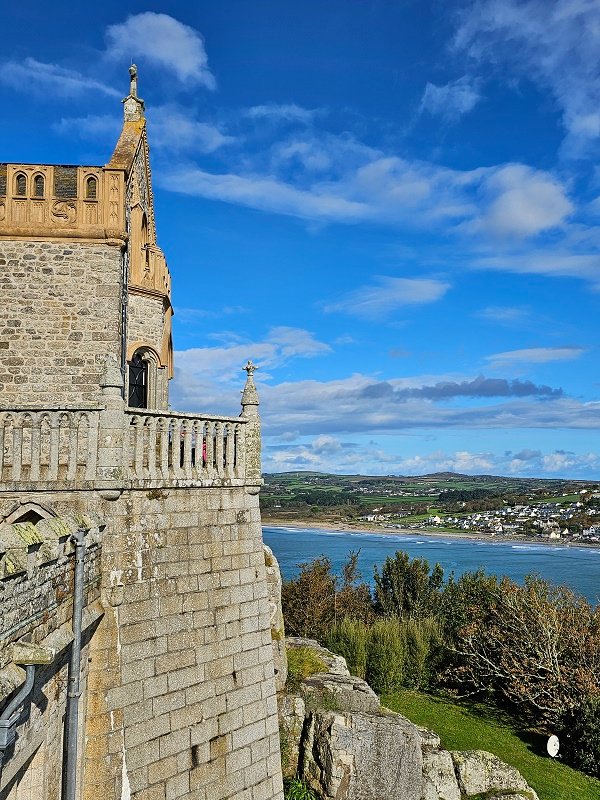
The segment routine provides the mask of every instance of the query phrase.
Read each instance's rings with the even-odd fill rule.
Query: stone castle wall
[[[270,618],[257,496],[250,496],[241,488],[125,492],[118,501],[109,503],[113,523],[103,539],[103,592],[108,610],[92,646],[89,688],[85,800],[122,796],[150,800],[206,798],[264,800],[281,797],[280,757],[271,643]],[[105,668],[117,640],[120,662],[112,671]]]
[[[24,680],[24,669],[16,664],[14,647],[24,640],[42,648],[50,655],[51,663],[36,667],[34,688],[21,713],[16,741],[9,753],[0,776],[0,799],[5,800],[27,800],[40,797],[46,800],[60,800],[64,718],[66,701],[69,649],[72,643],[73,579],[73,550],[68,537],[78,527],[73,517],[66,519],[55,518],[36,527],[30,524],[0,525],[0,603],[3,611],[0,620],[0,700],[6,699]],[[101,548],[98,529],[88,534],[85,566],[84,633],[82,660],[82,679],[86,679],[90,639],[103,612],[98,600],[100,593]],[[14,500],[0,498],[0,508],[14,507]]]
[[[107,352],[120,353],[120,305],[122,258],[119,247],[95,244],[0,240],[0,290],[2,297],[0,312],[0,401],[3,406],[65,404],[98,400],[98,387]]]
[[[63,517],[78,517],[85,511],[108,522],[88,570],[95,589],[89,600],[100,596],[102,619],[89,629],[91,640],[82,660],[86,685],[81,701],[83,778],[81,800],[165,800],[211,798],[218,800],[275,800],[282,797],[280,758],[269,605],[257,494],[248,494],[245,488],[187,488],[124,491],[117,500],[102,500],[98,494],[84,491],[48,494],[44,502]],[[46,680],[44,692],[52,694],[51,714],[35,725],[38,731],[44,728],[44,742],[54,740],[54,750],[19,730],[25,755],[41,753],[40,762],[47,764],[27,777],[38,774],[57,792],[60,760],[60,729],[64,698],[64,660],[51,685]],[[68,624],[72,600],[68,574],[48,572],[54,591],[65,596],[59,611],[52,594],[37,591],[26,572],[14,586],[14,598],[27,591],[37,598],[38,616],[30,622],[38,640],[48,643],[47,622]],[[1,800],[33,800],[35,794],[11,794],[3,773],[0,788]],[[32,494],[20,498],[25,507],[39,496]],[[11,773],[16,775],[23,761],[15,757]],[[44,800],[58,800],[59,795],[46,791]]]

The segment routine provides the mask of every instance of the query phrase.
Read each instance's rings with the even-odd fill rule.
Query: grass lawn
[[[507,720],[500,719],[497,711],[483,706],[471,706],[407,690],[381,697],[385,706],[404,715],[415,723],[432,729],[441,737],[442,747],[452,750],[482,749],[493,753],[507,763],[517,768],[538,794],[541,800],[600,800],[600,782],[543,755],[547,738],[529,734],[519,735]]]

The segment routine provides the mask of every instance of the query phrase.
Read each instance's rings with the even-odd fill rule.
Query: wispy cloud
[[[14,89],[30,94],[42,95],[47,94],[69,97],[87,92],[96,92],[113,97],[120,97],[121,93],[105,83],[89,77],[78,71],[56,64],[41,62],[33,58],[29,57],[20,62],[12,60],[6,61],[0,67],[0,82]]]
[[[530,316],[530,310],[522,307],[504,306],[489,306],[476,312],[475,316],[481,319],[498,324],[503,324],[510,325],[522,322]]]
[[[440,86],[427,82],[420,105],[420,113],[426,112],[432,115],[439,116],[450,122],[454,122],[473,109],[477,103],[481,100],[481,96],[478,81],[466,75],[456,80]]]
[[[248,108],[243,114],[250,119],[266,119],[275,121],[294,122],[298,122],[309,125],[320,111],[317,109],[307,109],[294,103],[281,104],[273,103],[258,105]]]
[[[216,89],[216,81],[208,66],[208,60],[203,39],[199,32],[193,28],[164,13],[145,12],[129,16],[125,22],[109,26],[106,32],[107,47],[106,56],[111,59],[128,59],[132,58],[152,63],[174,74],[180,81],[203,86],[211,90]]]
[[[582,154],[590,143],[597,142],[600,136],[600,66],[598,58],[600,43],[600,5],[593,0],[477,0],[466,7],[455,40],[456,48],[467,51],[476,61],[496,64],[507,75],[533,81],[551,91],[562,114],[564,125],[568,133],[565,150],[574,156]]]
[[[386,277],[380,277],[378,286],[364,286],[348,294],[337,301],[324,305],[324,312],[340,312],[368,319],[378,319],[389,315],[399,308],[409,305],[417,305],[434,302],[442,298],[451,287],[449,283],[443,281],[431,279],[417,279]]]
[[[487,356],[487,360],[493,368],[512,366],[519,364],[541,364],[559,361],[573,360],[582,356],[586,349],[579,346],[566,346],[564,347],[546,347],[528,348],[502,352]]]

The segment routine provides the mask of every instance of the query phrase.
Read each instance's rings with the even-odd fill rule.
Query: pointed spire
[[[144,101],[138,97],[138,90],[137,85],[138,73],[136,64],[132,64],[129,69],[130,81],[130,94],[122,101],[124,105],[124,122],[139,121],[144,119],[144,110],[145,108]]]

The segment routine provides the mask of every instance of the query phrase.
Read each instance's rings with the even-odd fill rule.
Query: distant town
[[[600,544],[600,482],[472,476],[444,473],[414,477],[388,476],[348,476],[296,472],[266,475],[260,502],[265,523],[291,524],[295,522],[330,524],[397,530],[437,531],[480,536],[529,538],[537,540]]]

